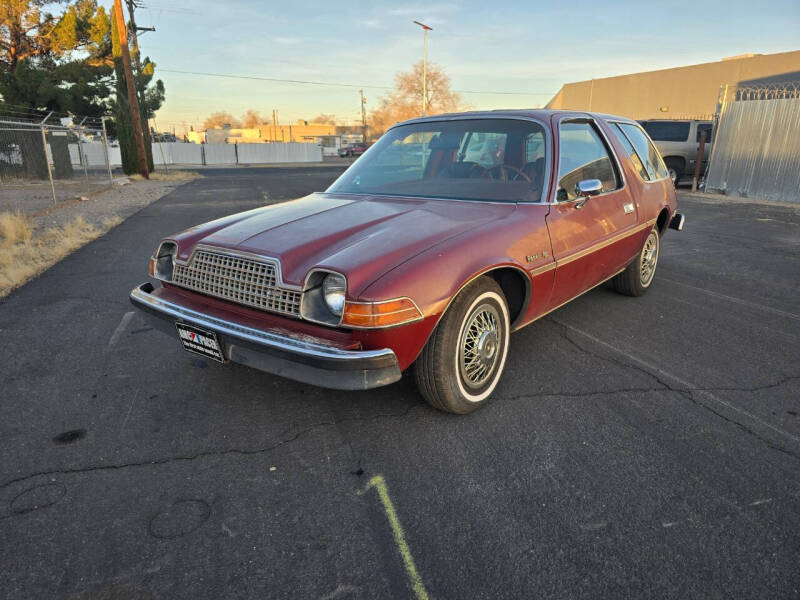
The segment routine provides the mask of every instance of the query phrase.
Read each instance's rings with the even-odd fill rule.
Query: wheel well
[[[663,158],[665,164],[672,163],[676,163],[681,169],[685,169],[686,162],[684,158],[679,156],[667,156]]]
[[[663,236],[669,224],[669,210],[665,207],[660,213],[657,219],[657,227],[660,235]]]
[[[492,277],[502,289],[508,305],[510,322],[513,325],[522,314],[523,310],[527,306],[527,302],[529,289],[529,283],[527,279],[520,270],[513,268],[500,268],[487,272],[486,275]]]

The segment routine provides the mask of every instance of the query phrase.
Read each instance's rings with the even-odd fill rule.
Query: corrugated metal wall
[[[796,84],[765,88],[734,88],[727,90],[727,97],[723,102],[706,181],[706,190],[721,192],[731,195],[782,201],[800,202],[800,90]]]

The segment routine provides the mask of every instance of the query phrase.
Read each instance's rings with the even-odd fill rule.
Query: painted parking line
[[[124,314],[120,322],[117,327],[114,331],[109,341],[108,346],[110,348],[114,346],[119,340],[119,339],[124,332],[130,321],[133,317],[135,313],[134,311],[129,311]]]
[[[358,493],[365,494],[372,488],[376,489],[393,532],[395,542],[404,562],[406,571],[417,600],[430,600],[427,592],[417,570],[409,547],[405,539],[404,532],[389,494],[388,488],[382,475],[376,475],[370,479],[366,487]]]
[[[589,333],[566,323],[554,319],[554,321],[568,330],[580,335],[603,347],[608,349],[626,358],[630,361],[665,380],[669,380],[691,392],[721,406],[738,413],[784,437],[796,443],[800,443],[800,437],[773,425],[765,420],[740,407],[729,402],[708,391],[704,390],[697,385],[665,370],[638,357],[633,354],[604,341]]]

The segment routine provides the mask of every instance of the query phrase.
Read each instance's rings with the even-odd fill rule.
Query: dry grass
[[[20,212],[5,212],[0,214],[0,245],[7,247],[22,243],[28,243],[32,237],[33,229],[27,217]]]
[[[80,216],[61,227],[51,227],[35,235],[33,225],[22,215],[13,215],[3,212],[0,216],[0,230],[3,236],[3,243],[0,247],[0,297],[6,296],[11,291],[42,272],[69,254],[100,235],[121,221],[118,217],[107,217],[99,229],[88,223]],[[9,230],[14,232],[14,238],[6,228],[6,222],[16,224]]]
[[[162,181],[187,181],[202,177],[199,173],[192,171],[174,170],[170,170],[166,172],[158,169],[149,174],[149,180]],[[134,174],[127,177],[133,181],[143,181],[144,179],[140,174]]]

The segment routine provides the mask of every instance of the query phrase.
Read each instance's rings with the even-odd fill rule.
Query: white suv
[[[703,164],[704,169],[710,155],[712,121],[684,120],[646,120],[640,122],[651,138],[664,160],[674,184],[678,184],[684,176],[692,176],[696,165],[700,139],[702,132],[706,130],[706,143],[704,151]]]

